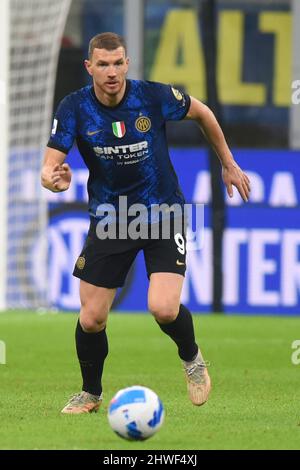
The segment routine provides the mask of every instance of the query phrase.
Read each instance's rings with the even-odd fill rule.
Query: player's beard
[[[123,78],[124,79],[119,79],[115,81],[112,80],[111,83],[115,85],[113,86],[109,86],[109,82],[107,81],[105,84],[105,92],[109,95],[113,96],[117,95],[121,92],[123,88],[125,83],[125,79]]]

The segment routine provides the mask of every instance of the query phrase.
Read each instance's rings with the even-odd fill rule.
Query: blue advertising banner
[[[235,150],[235,159],[251,178],[252,188],[250,202],[245,205],[236,192],[232,200],[227,197],[227,227],[224,237],[224,257],[223,262],[224,284],[224,307],[226,312],[254,314],[300,314],[300,153],[291,151]],[[68,158],[73,170],[72,186],[67,192],[59,194],[48,193],[50,214],[48,234],[49,244],[49,261],[50,297],[51,303],[61,309],[74,310],[79,309],[78,280],[72,276],[73,267],[84,242],[89,224],[86,187],[87,171],[77,150],[73,149]],[[189,242],[187,260],[187,271],[181,300],[194,312],[210,311],[212,296],[212,235],[210,227],[210,178],[208,158],[205,150],[196,148],[171,148],[171,157],[187,202],[205,204],[203,242],[200,249],[195,250],[194,241]],[[148,281],[146,276],[143,257],[140,253],[128,276],[125,287],[118,294],[114,307],[123,311],[147,311],[147,291]]]

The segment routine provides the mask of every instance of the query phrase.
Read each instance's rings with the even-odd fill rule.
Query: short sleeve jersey
[[[190,97],[168,85],[149,81],[127,80],[125,93],[121,102],[115,107],[104,106],[96,97],[93,86],[88,86],[70,94],[62,100],[55,114],[51,136],[47,146],[61,151],[67,154],[76,140],[79,151],[89,171],[88,188],[90,214],[96,218],[98,206],[108,204],[118,209],[119,196],[127,196],[127,206],[138,203],[149,208],[153,205],[166,203],[171,204],[178,203],[182,205],[184,200],[169,154],[166,136],[166,121],[184,119],[190,107]]]

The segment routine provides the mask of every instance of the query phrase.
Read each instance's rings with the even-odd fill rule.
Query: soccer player
[[[81,308],[75,334],[77,353],[83,381],[82,391],[70,399],[61,412],[75,414],[97,411],[102,400],[101,380],[104,362],[108,352],[108,343],[106,333],[106,322],[117,288],[123,286],[127,273],[138,252],[143,249],[149,282],[148,307],[162,331],[176,343],[185,372],[189,397],[194,405],[201,405],[207,401],[211,384],[205,361],[196,342],[191,312],[179,302],[184,278],[186,253],[185,224],[179,232],[174,223],[167,239],[160,235],[155,239],[136,239],[129,237],[106,238],[99,236],[99,223],[105,219],[103,209],[107,208],[111,223],[120,222],[119,204],[120,196],[126,197],[129,209],[134,204],[143,204],[147,212],[147,222],[161,226],[164,220],[163,213],[157,220],[151,218],[148,212],[153,205],[184,206],[184,199],[169,156],[165,130],[166,120],[192,119],[197,122],[219,158],[222,166],[222,174],[229,196],[233,195],[232,185],[236,186],[244,201],[248,200],[250,188],[249,180],[236,163],[227,145],[221,129],[209,108],[198,100],[165,84],[152,82],[126,79],[129,63],[123,38],[113,33],[102,33],[92,38],[89,45],[89,53],[85,66],[94,83],[68,95],[61,102],[55,115],[51,136],[46,149],[42,171],[42,185],[53,192],[67,191],[71,181],[71,170],[65,159],[75,140],[89,172],[88,189],[89,199],[90,227],[86,241],[73,272],[80,280],[80,292]],[[115,216],[110,209],[115,207]]]

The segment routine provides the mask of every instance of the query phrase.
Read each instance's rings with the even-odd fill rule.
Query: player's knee
[[[149,310],[158,322],[163,324],[164,323],[169,323],[175,320],[178,314],[179,308],[179,304],[178,306],[176,301],[176,303],[170,302],[159,302],[155,301],[153,302],[149,302],[148,306]]]
[[[104,329],[106,325],[107,314],[106,312],[102,312],[99,310],[86,308],[82,308],[80,314],[80,322],[82,327],[84,331],[89,333],[98,332]]]
[[[106,326],[106,322],[101,321],[101,320],[90,318],[81,317],[80,322],[81,325],[84,331],[88,333],[94,333],[102,331],[105,327]]]

